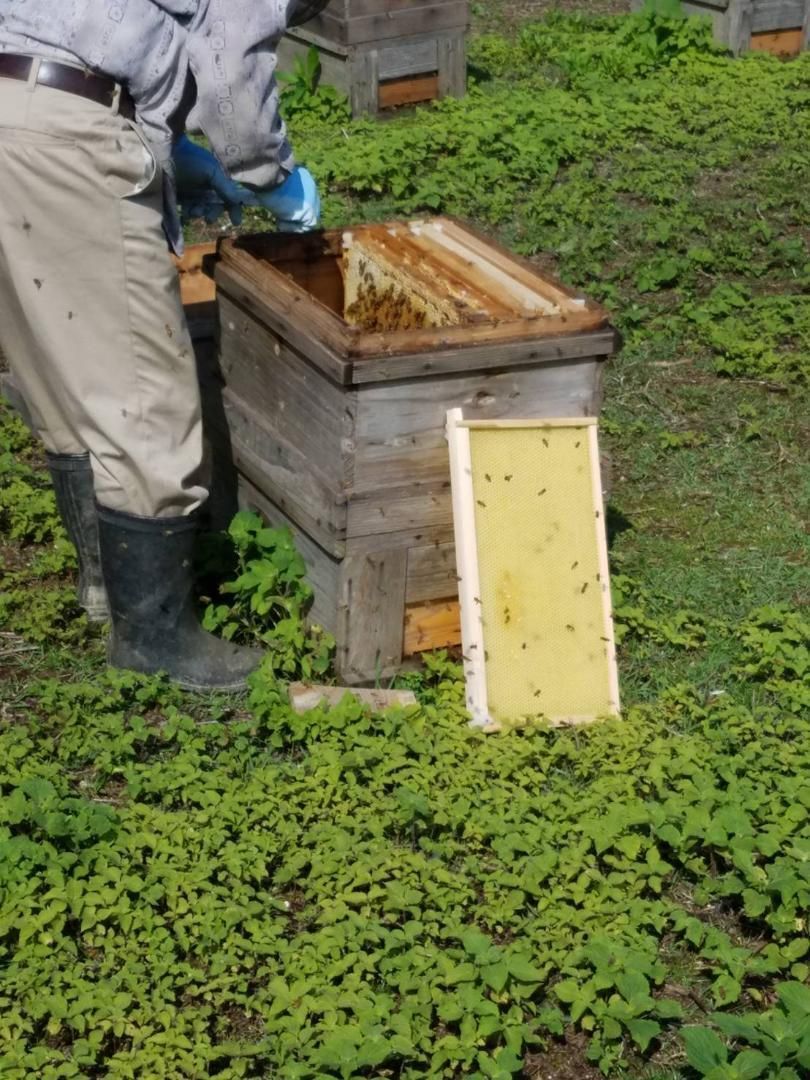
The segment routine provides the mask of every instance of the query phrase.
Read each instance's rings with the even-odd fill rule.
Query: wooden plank
[[[218,288],[271,330],[282,337],[338,384],[351,383],[352,364],[346,360],[348,329],[341,319],[278,272],[242,252],[237,263],[219,261],[214,272]]]
[[[406,548],[431,546],[437,548],[444,544],[452,543],[453,535],[452,523],[433,526],[424,526],[393,532],[375,534],[363,537],[346,537],[346,554],[352,555]]]
[[[456,239],[471,254],[492,265],[508,277],[517,281],[529,290],[538,290],[549,299],[564,305],[566,301],[575,300],[584,303],[589,310],[602,310],[578,291],[568,287],[544,273],[531,261],[511,251],[489,235],[484,235],[481,231],[450,215],[444,215],[432,220],[431,224],[439,226],[450,236]]]
[[[369,333],[359,335],[349,346],[349,356],[355,363],[355,371],[370,359],[379,360],[382,369],[391,372],[386,378],[414,377],[435,369],[430,360],[435,354],[464,353],[467,358],[472,348],[477,346],[485,354],[489,345],[498,353],[510,344],[518,344],[525,350],[529,341],[539,357],[545,339],[555,344],[565,337],[586,334],[606,328],[606,317],[600,312],[585,312],[581,315],[539,316],[533,319],[519,319],[501,324],[461,325],[425,330],[409,330],[375,334]],[[465,369],[466,359],[456,359],[458,369]],[[448,354],[446,362],[453,363]],[[365,381],[361,375],[356,381]]]
[[[403,646],[403,656],[407,657],[431,650],[458,646],[461,642],[460,608],[457,599],[450,598],[443,600],[410,604],[405,607],[405,628]]]
[[[353,382],[359,386],[389,381],[411,380],[431,376],[537,366],[588,357],[607,358],[618,350],[619,336],[611,327],[603,330],[559,336],[550,339],[530,341],[520,340],[481,344],[476,346],[438,349],[409,355],[372,357],[355,362],[353,369]]]
[[[461,97],[465,95],[467,88],[467,61],[466,38],[462,35],[443,37],[437,41],[439,84],[439,96],[443,98],[450,96]]]
[[[424,484],[409,484],[401,488],[390,488],[352,496],[349,500],[346,527],[346,537],[366,537],[371,535],[443,525],[447,526],[453,521],[448,477],[446,481]]]
[[[805,12],[805,0],[755,0],[752,9],[751,29],[752,33],[768,33],[783,30],[802,28]]]
[[[343,562],[338,606],[339,612],[339,626],[337,666],[339,676],[351,684],[376,681],[396,675],[401,663],[404,631],[403,617],[407,566],[407,551],[401,550],[347,557]]]
[[[259,260],[275,264],[305,260],[316,261],[324,256],[340,256],[342,251],[342,242],[343,230],[331,230],[297,233],[263,232],[220,241],[217,250],[217,259],[226,259],[230,251],[235,250],[245,252]]]
[[[181,257],[171,256],[179,275],[181,296],[191,337],[195,341],[214,337],[216,324],[216,287],[214,282],[207,274],[203,266],[203,260],[215,254],[216,242],[188,246]]]
[[[405,238],[408,244],[400,243],[404,250],[430,266],[433,280],[437,277],[461,280],[465,292],[480,301],[482,309],[494,316],[496,323],[508,318],[566,313],[576,315],[587,302],[570,294],[542,275],[528,270],[517,260],[511,259],[504,261],[496,248],[488,249],[474,234],[457,230],[454,223],[439,220],[421,225],[411,225]]]
[[[307,25],[309,32],[319,35],[329,41],[350,45],[382,41],[424,33],[466,28],[469,23],[469,13],[467,0],[449,0],[441,5],[412,3],[400,9],[346,19],[334,16],[328,9],[321,13]]]
[[[379,105],[381,109],[397,107],[435,99],[439,96],[439,74],[421,74],[402,77],[379,83]]]
[[[224,394],[225,411],[228,422],[234,460],[239,470],[249,477],[250,481],[331,554],[342,555],[347,525],[347,505],[345,497],[333,491],[319,474],[303,452],[288,444],[263,422],[262,418],[243,401],[227,389]]]
[[[305,53],[312,44],[320,50],[336,56],[342,56],[345,60],[351,52],[351,47],[327,37],[313,29],[312,21],[300,27],[289,28],[281,42],[288,40],[303,46]]]
[[[804,47],[804,31],[800,28],[795,29],[781,30],[768,33],[758,32],[751,35],[749,48],[753,51],[762,51],[780,57],[791,57],[799,55]]]
[[[236,438],[232,437],[232,446],[233,460],[240,475],[248,479],[255,488],[262,493],[330,554],[336,557],[343,557],[343,542],[333,537],[324,529],[320,520],[308,514],[304,508],[300,499],[293,501],[288,497],[286,487],[277,487],[272,476],[268,476],[267,464],[260,457],[244,445]]]
[[[351,109],[353,117],[376,114],[378,108],[379,88],[379,57],[376,49],[369,50],[355,50],[350,56],[349,62],[350,68],[350,89],[349,93]]]
[[[603,626],[601,639],[608,651],[609,661],[609,692],[613,715],[621,714],[619,679],[616,652],[616,645],[610,589],[610,571],[608,550],[607,533],[604,523],[604,510],[597,425],[595,420],[587,432],[590,451],[591,481],[593,496],[592,507],[596,523],[599,575],[606,601],[603,607]]]
[[[341,316],[295,279],[296,260],[285,252],[275,258],[265,256],[261,248],[236,247],[237,241],[229,241],[219,248],[217,270],[224,269],[234,277],[239,277],[252,292],[258,313],[269,309],[276,315],[280,312],[292,317],[295,322],[311,326],[318,339],[339,355],[345,355],[347,342],[355,334],[345,323]]]
[[[273,527],[289,528],[293,535],[296,547],[306,563],[307,571],[306,577],[314,592],[313,606],[308,614],[308,621],[323,627],[331,633],[336,635],[338,628],[337,608],[341,561],[331,556],[252,483],[246,476],[242,475],[239,481],[239,501],[241,507],[258,513]]]
[[[489,421],[481,420],[459,420],[458,426],[473,430],[478,429],[493,430],[553,428],[562,427],[568,428],[574,423],[583,428],[595,428],[599,422],[596,417],[587,416],[585,417],[574,417],[539,419],[510,419]]]
[[[203,261],[206,257],[214,255],[217,247],[216,242],[188,246],[181,257],[171,256],[179,274],[181,297],[184,306],[214,302],[216,294],[215,282],[203,271]]]
[[[446,38],[455,39],[462,35],[458,29],[445,31],[420,33],[381,42],[372,42],[349,45],[330,40],[320,34],[311,32],[308,24],[303,27],[293,28],[286,33],[279,45],[279,59],[282,69],[292,69],[295,57],[305,55],[313,44],[318,49],[324,64],[322,82],[339,85],[333,81],[335,65],[341,64],[345,67],[348,60],[356,52],[376,48],[379,54],[380,77],[385,78],[436,70],[438,65],[437,43]]]
[[[451,409],[446,414],[446,426],[452,483],[452,499],[455,541],[457,556],[457,590],[459,601],[466,702],[473,726],[485,726],[489,721],[486,661],[479,566],[476,502],[473,480],[470,430],[462,425],[463,415],[462,409]]]
[[[591,356],[582,359],[480,374],[455,373],[443,378],[364,385],[358,393],[354,441],[354,468],[352,489],[355,494],[398,488],[410,482],[442,484],[450,478],[443,419],[450,408],[462,408],[467,418],[489,420],[528,417],[594,416],[601,409],[603,363]]]
[[[409,75],[436,72],[439,66],[437,38],[433,38],[422,41],[400,43],[379,50],[379,80],[393,79]]]
[[[750,0],[739,2],[730,4],[727,14],[726,30],[727,34],[726,43],[736,57],[749,47],[753,17]]]
[[[318,685],[310,683],[292,683],[288,688],[288,697],[293,710],[302,715],[318,707],[333,708],[339,706],[348,693],[374,713],[378,713],[393,707],[402,708],[417,706],[418,702],[414,692],[406,690],[364,689],[355,688],[350,690],[344,686]]]
[[[233,394],[250,406],[282,441],[304,454],[308,463],[338,495],[353,482],[350,454],[355,425],[356,393],[336,385],[279,335],[259,323],[221,292],[220,297],[220,359],[222,376]]]
[[[457,577],[454,542],[452,540],[442,543],[410,548],[408,552],[408,566],[406,588],[406,603],[417,603],[446,598],[453,595],[457,590]]]

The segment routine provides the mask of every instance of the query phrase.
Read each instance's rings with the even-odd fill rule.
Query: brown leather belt
[[[35,82],[38,85],[59,90],[85,98],[112,109],[118,95],[118,113],[131,121],[135,119],[135,104],[127,90],[111,78],[50,60],[41,60]],[[0,77],[28,82],[35,59],[29,56],[5,53],[0,53]]]

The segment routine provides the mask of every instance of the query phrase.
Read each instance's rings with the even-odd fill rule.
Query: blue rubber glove
[[[320,216],[320,200],[316,183],[310,172],[305,168],[299,166],[278,186],[269,190],[255,192],[258,204],[273,213],[277,220],[277,228],[279,232],[288,232],[303,233],[317,228]]]
[[[213,223],[223,212],[227,211],[233,224],[238,226],[242,220],[242,207],[246,204],[256,205],[252,194],[229,177],[212,154],[183,135],[178,141],[173,151],[173,155],[178,195],[184,222],[201,216],[209,223]]]

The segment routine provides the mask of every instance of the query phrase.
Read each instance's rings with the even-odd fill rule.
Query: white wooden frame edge
[[[488,705],[483,622],[480,599],[480,585],[469,429],[464,425],[462,409],[454,409],[447,412],[447,439],[449,448],[453,513],[461,624],[463,663],[465,678],[467,707],[471,715],[471,726],[485,729],[492,726]]]

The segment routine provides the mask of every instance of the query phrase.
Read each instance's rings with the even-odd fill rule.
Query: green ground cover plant
[[[810,57],[786,65],[762,56],[735,62],[713,49],[703,24],[646,15],[618,20],[555,16],[505,39],[474,40],[471,96],[380,123],[350,122],[328,102],[308,111],[315,75],[305,67],[292,75],[299,152],[322,182],[329,223],[446,210],[470,219],[608,305],[627,342],[609,375],[602,437],[613,457],[614,489],[608,518],[625,715],[587,729],[551,731],[538,724],[495,737],[468,729],[459,666],[443,653],[400,680],[417,691],[419,706],[372,716],[352,700],[298,717],[285,702],[288,677],[324,677],[331,641],[303,621],[310,595],[289,537],[244,514],[202,554],[200,592],[213,630],[269,647],[247,698],[192,698],[162,681],[104,671],[103,636],[75,609],[74,566],[37,448],[7,408],[0,419],[0,1078],[179,1078],[544,1077],[655,1080],[800,1080],[810,1072],[810,587],[807,566],[807,344]],[[211,566],[229,567],[218,593],[209,584]]]

